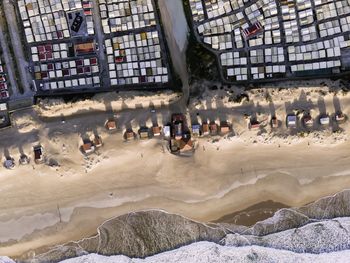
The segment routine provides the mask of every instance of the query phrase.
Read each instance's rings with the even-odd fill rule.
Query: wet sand
[[[239,211],[229,214],[223,216],[213,221],[213,222],[218,223],[227,223],[246,226],[251,226],[258,222],[266,219],[272,216],[277,211],[282,208],[286,208],[290,207],[282,203],[271,201],[273,200],[269,200],[254,205],[247,208],[241,211]]]

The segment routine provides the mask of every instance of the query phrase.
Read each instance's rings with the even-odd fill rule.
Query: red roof
[[[45,52],[45,47],[43,46],[38,46],[38,52],[41,53]]]
[[[79,59],[80,60],[76,60],[76,65],[78,66],[82,66],[83,64],[83,60]]]
[[[52,45],[48,44],[46,45],[45,46],[45,50],[48,51],[52,51]]]
[[[46,60],[46,55],[44,54],[39,54],[39,59],[42,60]]]
[[[3,91],[0,93],[2,98],[8,98],[9,97],[9,93],[7,91]]]
[[[97,63],[97,58],[91,58],[90,61],[91,66],[92,65],[96,65]]]
[[[47,64],[48,70],[53,70],[54,69],[54,65],[52,63],[48,63],[50,64]]]
[[[78,75],[79,74],[83,74],[84,73],[84,69],[82,67],[78,67],[77,70]]]
[[[85,66],[84,69],[84,73],[91,73],[91,67],[89,66]]]

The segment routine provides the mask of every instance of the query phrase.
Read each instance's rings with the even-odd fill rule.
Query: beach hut
[[[218,133],[218,126],[215,122],[211,122],[209,126],[210,133],[213,137],[213,135],[217,135]]]
[[[105,125],[106,129],[112,131],[110,130],[115,130],[116,128],[116,121],[114,119],[111,119],[107,120],[107,121]]]
[[[44,150],[42,146],[40,145],[38,145],[33,147],[34,155],[34,160],[36,164],[39,164],[44,162]]]
[[[310,114],[306,114],[305,116],[304,114],[303,121],[304,126],[309,127],[313,126],[313,120]]]
[[[127,140],[132,140],[136,138],[136,134],[134,133],[132,129],[127,129],[124,134],[124,138]]]
[[[203,123],[202,126],[202,132],[203,136],[205,136],[209,135],[209,124],[207,123]]]
[[[161,127],[159,126],[153,126],[152,129],[153,136],[160,136],[161,134]]]
[[[87,139],[88,140],[83,140],[83,144],[81,148],[82,152],[85,154],[90,154],[94,152],[95,151],[95,147],[93,143],[92,141],[91,143],[91,141]]]
[[[171,134],[171,129],[170,125],[166,125],[165,127],[164,125],[163,132],[164,137],[169,138],[170,138]]]
[[[220,132],[223,136],[224,135],[230,132],[230,128],[229,124],[225,121],[223,122],[221,122],[220,127]]]
[[[319,121],[321,125],[329,125],[330,121],[330,119],[328,115],[326,114],[324,114],[320,116]]]
[[[273,116],[271,119],[271,127],[274,128],[278,128],[279,127],[278,120],[276,116]]]
[[[15,165],[14,159],[11,157],[6,157],[6,159],[4,163],[4,167],[7,169],[14,169]]]
[[[201,126],[198,124],[193,124],[192,127],[192,135],[195,136],[200,136],[201,134]]]
[[[19,164],[24,165],[25,165],[29,164],[30,160],[28,156],[24,154],[21,154],[19,161]]]
[[[250,122],[250,129],[254,129],[253,130],[261,128],[260,127],[260,122],[255,119],[251,119]]]
[[[162,129],[160,126],[153,126],[152,129],[153,136],[160,136]]]
[[[287,118],[287,127],[291,128],[295,128],[297,125],[297,119],[296,115],[288,115]]]
[[[140,127],[139,131],[138,132],[141,140],[142,139],[148,139],[149,137],[149,128],[147,127]]]
[[[345,122],[346,118],[345,114],[341,113],[343,112],[338,112],[335,114],[335,118],[336,122],[340,123]]]

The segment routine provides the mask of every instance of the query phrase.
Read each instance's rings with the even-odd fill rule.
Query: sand
[[[1,131],[0,153],[9,153],[17,161],[21,150],[32,158],[32,146],[39,142],[44,146],[47,159],[58,161],[59,167],[40,165],[17,166],[13,171],[0,167],[0,255],[17,256],[29,250],[53,245],[94,235],[97,226],[109,218],[132,211],[155,208],[162,209],[202,221],[214,221],[225,215],[243,210],[257,203],[270,200],[290,206],[299,206],[350,187],[349,123],[341,125],[343,132],[333,133],[331,127],[314,126],[315,132],[301,134],[302,128],[292,132],[284,126],[273,132],[268,125],[258,130],[249,130],[243,114],[261,112],[257,117],[264,119],[271,110],[270,103],[264,99],[264,90],[248,92],[251,101],[239,103],[230,102],[228,98],[239,89],[214,91],[206,90],[201,93],[201,97],[192,101],[189,106],[188,119],[198,118],[218,121],[224,119],[232,123],[235,136],[196,139],[196,153],[191,157],[177,157],[166,151],[166,142],[160,139],[141,141],[123,142],[122,133],[126,127],[133,127],[135,132],[140,125],[151,125],[156,122],[161,125],[169,120],[171,105],[161,104],[154,114],[147,108],[119,108],[119,102],[113,103],[109,111],[97,110],[82,114],[80,110],[83,104],[99,108],[101,98],[70,104],[68,110],[60,110],[59,104],[44,106],[39,104],[36,108],[13,113],[12,118],[14,127]],[[318,116],[321,96],[328,114],[334,113],[334,104],[340,105],[345,113],[350,114],[350,94],[339,91],[335,101],[333,93],[328,92],[328,88],[320,88],[315,83],[313,87],[302,89],[270,90],[276,114],[282,121],[286,115],[285,105],[295,100],[291,107],[310,109],[313,117]],[[95,133],[100,134],[105,144],[96,154],[85,157],[78,150],[83,137],[91,136]],[[104,121],[112,115],[118,119],[118,131],[111,133],[105,130]],[[128,98],[128,105],[139,104],[140,97]],[[174,99],[172,94],[162,95],[162,100],[169,102]],[[144,105],[148,105],[155,98],[142,96]],[[59,116],[63,113],[65,120],[63,124]],[[64,109],[68,105],[60,105]]]

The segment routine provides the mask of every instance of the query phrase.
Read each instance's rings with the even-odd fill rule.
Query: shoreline
[[[279,195],[268,191],[269,189],[252,190],[242,189],[237,193],[228,193],[234,197],[228,197],[223,200],[216,200],[220,202],[225,202],[225,206],[218,207],[214,210],[215,205],[211,204],[203,204],[203,207],[210,207],[206,212],[199,216],[195,211],[199,211],[196,205],[185,204],[174,200],[161,200],[158,198],[150,198],[138,203],[127,203],[118,207],[94,209],[95,208],[78,208],[74,210],[72,217],[68,223],[66,228],[55,225],[47,229],[48,233],[52,233],[53,228],[57,231],[57,227],[62,229],[52,236],[45,237],[42,239],[36,239],[32,241],[22,243],[18,243],[12,246],[7,247],[0,247],[0,253],[5,254],[16,258],[24,254],[21,252],[29,251],[34,246],[38,246],[43,251],[47,250],[42,247],[49,247],[53,245],[61,244],[86,238],[96,235],[96,231],[98,226],[112,218],[125,214],[139,211],[143,211],[153,209],[160,210],[164,210],[169,213],[179,214],[180,215],[202,223],[207,224],[218,222],[218,215],[226,216],[230,213],[239,213],[242,209],[246,210],[253,204],[262,200],[282,200],[291,207],[297,207],[314,202],[327,196],[331,196],[340,191],[331,191],[336,189],[329,187],[328,193],[310,196],[306,198],[301,198],[297,201],[288,201],[285,197],[286,193]],[[235,209],[230,205],[230,201],[241,194],[239,193],[246,192],[246,205],[238,205]],[[309,188],[314,189],[315,187],[321,188],[325,186],[329,186],[329,182],[325,180],[317,185],[305,186],[301,186],[302,192],[309,192]],[[350,179],[344,178],[339,178],[339,182],[333,184],[340,185],[346,181],[348,188],[350,188]],[[103,214],[104,216],[99,219],[93,218],[93,214]],[[293,199],[293,191],[289,198]],[[38,233],[41,237],[43,233],[39,231]],[[263,184],[254,186],[263,187]],[[261,194],[258,199],[256,195]],[[312,198],[317,195],[319,198]],[[250,191],[249,195],[247,195],[247,191]],[[152,205],[158,203],[158,206]],[[217,206],[217,202],[213,201]],[[163,209],[157,208],[162,207]]]
[[[272,217],[275,212],[283,208],[290,208],[290,206],[277,202],[270,200],[264,201],[250,206],[243,210],[233,212],[223,216],[213,221],[213,223],[227,223],[237,225],[245,226],[249,227],[260,221],[262,221],[268,218]]]

